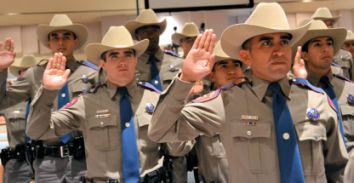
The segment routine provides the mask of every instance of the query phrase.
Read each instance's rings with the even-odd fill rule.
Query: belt
[[[61,158],[66,158],[73,155],[72,150],[71,152],[69,145],[67,144],[63,144],[65,145],[43,145],[43,155],[45,156],[49,156]]]

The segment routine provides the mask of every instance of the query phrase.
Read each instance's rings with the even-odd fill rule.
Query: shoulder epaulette
[[[310,89],[318,93],[320,93],[324,94],[325,92],[324,93],[323,89],[320,88],[315,86],[310,83],[309,82],[308,80],[301,78],[294,78],[291,80],[294,84],[309,88]]]
[[[137,86],[140,86],[146,89],[159,93],[161,93],[161,91],[155,87],[155,86],[148,82],[139,81],[137,84],[139,85]]]
[[[97,71],[101,70],[100,69],[98,66],[94,64],[89,61],[85,60],[83,60],[79,62],[81,63],[81,64],[93,69]]]
[[[353,81],[346,77],[342,75],[336,74],[334,74],[332,75],[342,80],[350,82],[354,82]]]
[[[43,66],[47,64],[49,60],[50,59],[42,59],[36,64],[39,66]]]
[[[212,91],[202,96],[197,98],[192,101],[194,103],[201,103],[209,101],[215,98],[220,95],[220,94],[222,90],[220,87],[219,89]]]
[[[164,50],[164,53],[175,57],[179,57],[179,55],[175,52],[171,50]]]

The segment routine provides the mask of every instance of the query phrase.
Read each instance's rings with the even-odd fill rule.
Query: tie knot
[[[123,97],[128,95],[128,91],[126,87],[119,87],[117,90],[119,94]]]
[[[326,76],[324,76],[320,78],[320,82],[326,86],[329,86],[330,88],[331,85],[328,77]]]
[[[278,82],[274,82],[274,83],[269,84],[268,89],[272,94],[277,94],[281,93],[281,89],[279,83]]]

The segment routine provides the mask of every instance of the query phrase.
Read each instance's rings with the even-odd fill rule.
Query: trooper
[[[159,47],[159,43],[160,35],[165,31],[166,27],[166,19],[159,21],[154,11],[150,9],[147,9],[142,11],[140,15],[135,18],[137,19],[128,21],[125,25],[131,34],[134,40],[138,40],[149,39],[149,46],[145,53],[140,56],[137,67],[137,79],[141,81],[146,81],[151,83],[157,88],[161,90],[165,89],[172,80],[173,78],[178,72],[181,67],[182,59],[175,54],[168,51],[164,51]]]
[[[23,101],[18,104],[8,108],[4,112],[4,116],[7,122],[6,124],[9,147],[1,150],[1,156],[2,164],[5,168],[4,181],[6,183],[10,183],[14,182],[19,183],[27,183],[34,179],[34,174],[32,165],[33,157],[31,156],[29,140],[25,133],[27,113],[26,112],[29,106],[29,102]],[[21,80],[26,70],[32,66],[36,65],[36,60],[34,56],[30,55],[22,56],[22,59],[16,59],[14,63],[10,66],[9,70],[12,75],[16,77],[16,80]],[[12,80],[9,80],[8,85],[12,85]]]
[[[149,45],[145,52],[140,57],[136,68],[137,76],[138,81],[144,81],[149,82],[157,88],[158,90],[163,91],[170,83],[174,77],[178,72],[180,70],[183,59],[176,54],[169,51],[164,51],[159,47],[159,43],[160,35],[165,31],[167,23],[165,19],[158,21],[158,17],[152,9],[147,9],[142,11],[140,15],[134,20],[129,21],[124,25],[129,31],[134,39],[137,40],[149,39]],[[186,160],[184,157],[171,157],[172,159],[173,172],[174,176],[174,181],[183,183],[187,181],[187,177]]]
[[[304,59],[308,75],[309,82],[314,85],[322,88],[332,100],[337,112],[340,130],[345,141],[347,149],[349,155],[354,154],[354,83],[344,77],[332,73],[330,66],[334,55],[341,47],[346,37],[346,28],[328,28],[322,21],[314,20],[306,34],[303,37],[297,44],[298,45],[302,46],[302,58]],[[354,174],[354,172],[349,172],[347,173]],[[349,164],[348,164],[348,166],[354,166]]]
[[[332,62],[333,68],[332,66],[333,72],[334,70],[336,74],[341,74],[346,77],[352,80],[354,79],[354,63],[351,53],[343,49],[339,49],[337,53],[335,54],[334,58],[334,62]],[[316,20],[322,20],[329,28],[333,28],[335,24],[341,16],[333,16],[329,9],[326,7],[319,7],[314,13],[311,17],[311,19]],[[337,71],[336,67],[337,68],[341,68],[342,70]]]
[[[149,44],[147,39],[134,43],[128,30],[123,26],[111,26],[100,43],[90,43],[85,50],[87,58],[100,66],[100,84],[89,92],[74,99],[59,111],[52,113],[49,106],[53,105],[57,91],[65,84],[71,70],[65,69],[66,59],[60,54],[56,54],[49,62],[43,76],[43,83],[37,96],[33,100],[27,133],[33,138],[46,138],[45,136],[61,135],[78,128],[83,133],[85,141],[87,168],[86,182],[103,183],[103,182],[148,183],[169,182],[169,174],[163,166],[163,157],[160,153],[160,144],[151,141],[146,134],[150,123],[151,115],[158,100],[159,91],[148,83],[135,81],[135,68],[139,57],[147,48]],[[55,132],[51,134],[51,128]]]
[[[177,32],[173,34],[172,35],[172,40],[173,44],[177,45],[181,47],[183,52],[183,58],[185,58],[189,52],[192,47],[194,42],[196,38],[200,33],[197,26],[194,22],[188,22],[184,24],[184,25],[181,32]]]
[[[208,135],[220,134],[226,153],[229,164],[229,182],[233,183],[240,182],[284,182],[309,182],[333,182],[340,181],[340,176],[344,169],[348,157],[343,141],[339,132],[336,113],[328,101],[326,93],[310,84],[306,80],[298,78],[290,81],[286,78],[291,65],[291,46],[301,38],[308,28],[308,25],[295,29],[290,29],[285,13],[278,3],[259,3],[245,23],[229,26],[223,33],[221,39],[222,50],[233,59],[239,55],[242,61],[251,67],[250,87],[241,88],[234,86],[227,89],[223,88],[212,92],[195,102],[186,104],[185,99],[194,82],[210,73],[214,61],[212,51],[215,41],[213,34],[207,31],[201,39],[196,41],[191,51],[183,63],[182,73],[172,83],[161,97],[153,115],[151,124],[149,128],[149,136],[153,141],[166,142],[193,139],[201,133]],[[297,51],[294,65],[303,65],[300,58],[300,50]],[[303,73],[303,69],[294,73],[298,73]]]
[[[51,107],[52,110],[57,110],[69,102],[71,98],[75,97],[89,89],[95,81],[97,76],[97,72],[90,62],[76,60],[74,56],[74,50],[78,49],[87,41],[87,29],[84,25],[78,24],[74,24],[66,14],[55,14],[49,25],[39,25],[37,29],[37,34],[38,38],[43,45],[51,49],[52,53],[61,53],[66,57],[67,61],[66,67],[71,70],[68,81],[56,96],[55,101]],[[86,169],[82,136],[76,132],[71,132],[59,138],[48,138],[43,141],[38,141],[32,140],[33,152],[35,159],[33,164],[35,171],[35,178],[36,182],[78,182],[85,173]],[[6,40],[3,48],[0,54],[7,55],[0,60],[0,108],[6,108],[21,102],[33,99],[41,85],[43,73],[48,60],[43,60],[33,67],[29,68],[21,79],[16,81],[10,86],[6,88],[5,82],[7,77],[7,73],[5,69],[13,62],[14,54],[14,45],[12,39]]]
[[[342,48],[347,51],[351,53],[352,55],[353,60],[354,58],[354,34],[351,30],[347,30],[347,35],[343,45]]]

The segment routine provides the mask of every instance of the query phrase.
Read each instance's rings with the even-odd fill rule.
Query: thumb
[[[63,79],[64,78],[67,80],[69,76],[71,71],[69,70],[71,69],[66,69],[63,75]]]

